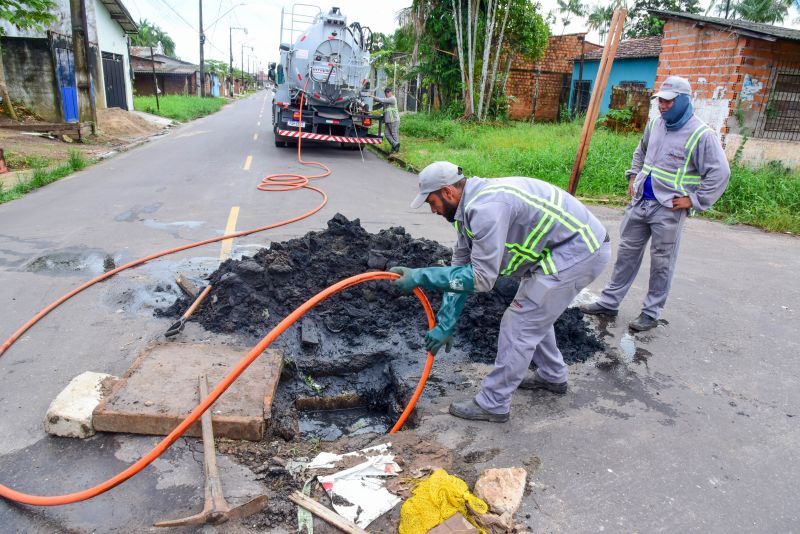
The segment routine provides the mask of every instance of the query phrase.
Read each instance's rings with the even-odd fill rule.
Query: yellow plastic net
[[[437,469],[413,490],[412,495],[402,506],[400,514],[399,534],[425,534],[432,528],[448,519],[459,511],[483,534],[486,532],[478,526],[471,517],[472,511],[482,514],[488,512],[488,505],[469,491],[467,484],[459,478],[449,474],[444,469]]]

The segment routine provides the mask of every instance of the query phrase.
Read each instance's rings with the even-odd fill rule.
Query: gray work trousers
[[[642,312],[655,319],[659,318],[667,299],[675,269],[683,225],[686,219],[688,210],[683,209],[674,211],[661,205],[657,200],[641,200],[635,204],[627,207],[620,228],[620,242],[617,259],[610,279],[598,300],[599,304],[609,309],[617,310],[636,277],[641,264],[648,239],[651,240],[650,252],[651,262],[648,292],[643,302]]]
[[[611,253],[610,243],[605,242],[596,253],[575,265],[554,275],[545,275],[538,273],[532,277],[523,279],[512,303],[505,312],[501,321],[495,367],[482,381],[481,388],[475,400],[480,407],[492,413],[504,414],[509,412],[512,395],[528,372],[531,360],[537,365],[539,375],[548,382],[561,383],[567,381],[567,368],[557,344],[553,325],[580,291],[598,277],[610,261]]]
[[[384,133],[387,140],[393,148],[399,144],[399,130],[400,122],[386,122],[384,125]]]

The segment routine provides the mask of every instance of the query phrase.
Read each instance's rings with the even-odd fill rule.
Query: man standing
[[[659,117],[650,121],[633,156],[632,168],[626,172],[631,199],[620,226],[620,244],[611,279],[596,302],[580,307],[584,313],[616,317],[620,305],[638,273],[647,243],[651,239],[651,261],[649,285],[640,315],[628,325],[634,331],[646,331],[656,326],[667,299],[675,269],[682,227],[690,209],[704,211],[710,208],[725,191],[730,177],[730,169],[723,149],[713,130],[694,115],[690,98],[691,88],[688,80],[673,75],[665,80],[653,98],[658,98]]]
[[[386,87],[384,91],[385,98],[381,98],[374,95],[375,100],[382,103],[384,108],[384,123],[385,137],[392,147],[392,152],[398,152],[400,148],[399,135],[400,118],[397,106],[397,100],[393,93],[392,88]]]
[[[515,177],[492,179],[477,178],[465,179],[460,167],[448,162],[435,162],[423,169],[419,176],[420,192],[410,207],[417,208],[427,201],[432,212],[453,223],[457,232],[457,239],[450,267],[392,268],[402,276],[393,283],[405,292],[417,287],[445,290],[436,326],[426,334],[426,347],[434,354],[443,346],[450,348],[455,327],[469,293],[491,291],[498,276],[511,276],[520,279],[519,289],[501,322],[495,367],[482,381],[480,391],[475,397],[450,404],[450,414],[466,419],[504,422],[508,420],[512,393],[517,389],[543,389],[560,395],[567,392],[567,369],[556,343],[553,325],[578,293],[600,274],[609,261],[610,251],[606,229],[577,199],[551,184],[533,178]],[[527,377],[531,359],[537,364],[537,371]]]

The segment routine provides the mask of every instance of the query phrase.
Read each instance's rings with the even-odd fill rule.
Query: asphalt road
[[[800,292],[796,279],[800,264],[800,242],[797,238],[691,219],[685,231],[678,272],[664,318],[670,323],[644,335],[630,336],[623,325],[637,315],[647,278],[637,280],[616,323],[598,325],[612,349],[607,355],[571,369],[572,393],[563,398],[518,391],[509,424],[464,423],[445,414],[448,403],[471,392],[487,368],[475,363],[464,370],[464,390],[424,396],[420,431],[472,458],[476,469],[528,464],[531,486],[518,517],[537,532],[792,532],[800,525],[796,487],[800,472],[796,443],[800,442],[800,341]],[[273,172],[305,172],[293,150],[274,148],[266,93],[258,93],[211,116],[171,130],[169,134],[0,207],[0,339],[4,339],[43,306],[100,271],[107,255],[119,264],[156,251],[224,233],[226,228],[247,229],[294,216],[317,205],[319,197],[313,192],[264,193],[255,189],[260,177]],[[170,298],[159,290],[179,270],[208,271],[219,263],[220,243],[155,261],[89,289],[40,322],[0,359],[0,482],[18,490],[49,495],[81,490],[115,474],[151,448],[155,438],[107,434],[82,441],[48,437],[42,430],[42,417],[55,395],[75,376],[87,370],[122,375],[140,349],[159,338],[170,321],[152,317],[152,310]],[[181,440],[160,460],[130,481],[91,501],[55,508],[24,507],[0,501],[0,531],[79,532],[147,531],[154,521],[195,513],[202,503],[202,465],[196,440]],[[410,233],[450,243],[454,235],[443,219],[407,207],[416,190],[415,176],[388,165],[371,153],[308,146],[303,158],[322,160],[334,174],[318,182],[331,198],[321,213],[293,225],[235,240],[233,254],[249,253],[265,244],[322,228],[335,212],[360,220],[369,231],[402,224]],[[232,501],[260,491],[250,472],[221,456],[223,482]],[[616,237],[620,210],[593,208]],[[447,355],[439,358],[433,374],[449,372]],[[187,336],[208,337],[201,330],[189,327]],[[599,291],[607,273],[592,288]]]

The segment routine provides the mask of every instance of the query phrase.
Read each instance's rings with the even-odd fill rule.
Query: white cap
[[[667,100],[672,100],[680,94],[691,94],[691,87],[689,82],[687,79],[677,76],[670,76],[662,83],[659,91],[652,96],[652,98],[661,98]]]
[[[426,166],[419,174],[419,184],[420,192],[410,205],[413,210],[419,207],[426,201],[429,194],[442,188],[455,183],[464,178],[463,173],[461,168],[449,162],[443,161],[437,161]]]

